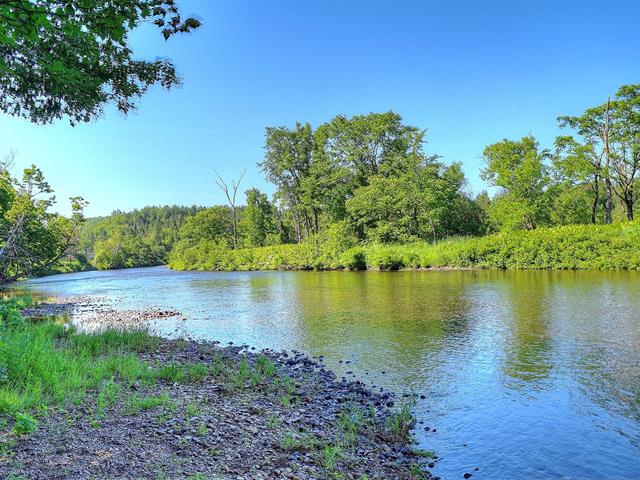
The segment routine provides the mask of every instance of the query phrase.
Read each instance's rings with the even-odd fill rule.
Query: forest
[[[563,133],[552,145],[543,148],[533,135],[491,143],[482,151],[484,166],[479,175],[496,193],[471,194],[460,163],[445,164],[437,153],[428,152],[428,131],[405,123],[396,112],[374,113],[349,117],[339,115],[315,128],[308,123],[266,128],[264,157],[258,166],[276,190],[272,197],[254,188],[245,191],[243,204],[237,205],[237,194],[242,192],[242,175],[228,182],[219,177],[216,183],[230,202],[210,207],[147,207],[127,213],[117,211],[108,217],[83,219],[84,199],[72,198],[74,215],[69,219],[50,212],[54,199],[52,189],[37,166],[28,167],[20,179],[11,175],[12,156],[8,156],[0,166],[0,207],[3,244],[0,251],[0,279],[7,281],[31,275],[92,268],[103,269],[169,264],[170,268],[214,270],[257,269],[288,269],[476,267],[507,268],[639,268],[633,244],[637,239],[637,229],[621,228],[619,224],[633,221],[639,184],[640,154],[640,84],[620,86],[614,97],[575,116],[564,115],[557,118]],[[566,236],[553,230],[568,225],[574,242],[589,241],[582,253],[563,247]],[[529,259],[515,261],[515,251],[528,244]],[[548,259],[549,250],[560,252],[554,261]]]

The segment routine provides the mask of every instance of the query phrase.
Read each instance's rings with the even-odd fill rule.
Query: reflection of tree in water
[[[511,315],[509,326],[511,336],[505,347],[505,358],[503,366],[503,373],[518,381],[511,387],[518,388],[520,381],[528,384],[535,383],[538,388],[542,386],[542,382],[549,374],[553,366],[552,360],[550,326],[550,314],[549,301],[550,291],[553,281],[553,272],[513,272],[506,278],[504,299],[508,304]]]
[[[393,370],[406,376],[403,380],[410,384],[423,374],[424,356],[439,352],[448,337],[468,335],[470,302],[466,296],[467,284],[475,282],[470,272],[395,272],[391,273],[367,272],[355,273],[341,272],[303,273],[296,277],[296,306],[300,309],[298,318],[301,341],[311,353],[329,353],[335,358],[354,358],[358,360],[360,369]]]
[[[580,384],[582,390],[591,400],[607,411],[618,413],[635,420],[640,420],[640,316],[635,312],[640,312],[640,276],[635,272],[606,272],[598,275],[597,279],[584,284],[569,293],[575,300],[570,320],[580,325],[572,332],[573,340],[571,356],[573,361],[569,366],[572,378]],[[635,442],[640,443],[640,437],[636,437]]]

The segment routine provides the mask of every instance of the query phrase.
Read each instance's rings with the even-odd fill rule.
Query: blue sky
[[[531,132],[547,147],[558,133],[555,118],[561,114],[577,114],[589,106],[605,101],[622,84],[640,82],[640,1],[614,2],[565,1],[443,2],[385,2],[237,1],[179,0],[184,14],[197,14],[205,24],[198,32],[165,42],[151,25],[131,34],[134,47],[140,58],[170,57],[184,78],[184,87],[167,92],[157,87],[139,102],[139,111],[125,118],[109,108],[103,119],[71,128],[66,120],[44,127],[0,114],[0,153],[13,148],[19,152],[17,168],[34,162],[42,168],[61,200],[78,193],[91,202],[86,214],[92,216],[157,204],[209,205],[224,202],[213,181],[214,168],[225,178],[237,176],[240,169],[248,170],[242,188],[256,187],[273,192],[255,164],[262,159],[265,126],[292,126],[297,120],[317,125],[338,114],[348,115],[394,110],[408,123],[428,129],[428,152],[440,154],[445,162],[461,161],[473,192],[485,187],[479,176],[483,146],[504,138],[518,138]],[[64,201],[58,209],[68,211]]]

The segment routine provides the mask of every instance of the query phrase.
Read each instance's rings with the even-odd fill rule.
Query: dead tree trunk
[[[241,181],[247,170],[243,170],[237,181],[231,180],[231,189],[216,171],[215,173],[217,177],[215,181],[218,187],[224,192],[232,211],[232,223],[233,245],[233,249],[238,249],[238,243],[237,219],[236,210],[236,194]]]

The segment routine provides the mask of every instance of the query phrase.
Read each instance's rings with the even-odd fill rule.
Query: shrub
[[[170,257],[170,267],[178,269],[231,270],[294,270],[363,269],[396,270],[406,268],[423,268],[446,267],[510,269],[640,269],[640,222],[627,222],[610,225],[573,225],[524,231],[504,231],[483,237],[451,238],[434,243],[418,242],[399,244],[371,244],[358,246],[347,225],[342,223],[335,224],[326,232],[314,236],[299,244],[279,245],[249,249],[232,250],[209,242],[190,247],[178,245]]]

